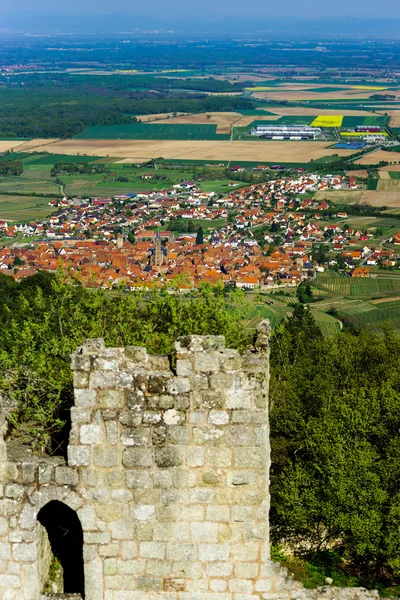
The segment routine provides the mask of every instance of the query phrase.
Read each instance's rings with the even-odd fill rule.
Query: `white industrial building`
[[[265,139],[286,140],[284,139],[293,140],[314,139],[320,136],[322,132],[321,128],[302,125],[258,125],[250,131],[251,135]]]

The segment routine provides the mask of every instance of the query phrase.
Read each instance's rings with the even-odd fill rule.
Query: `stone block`
[[[106,558],[104,561],[104,575],[115,575],[117,572],[117,563],[116,558]]]
[[[195,445],[215,445],[222,444],[224,440],[225,433],[223,428],[211,427],[205,428],[193,427],[193,437]]]
[[[125,394],[124,390],[108,389],[100,389],[98,392],[98,399],[99,405],[102,409],[117,410],[123,409],[125,406]],[[96,386],[106,388],[111,387],[105,384],[102,386],[98,385]],[[113,375],[114,378],[116,374],[106,374],[109,375]]]
[[[226,407],[229,409],[251,409],[252,398],[251,393],[249,390],[238,388],[233,388],[226,391]]]
[[[220,562],[222,561],[209,561],[205,568],[207,576],[212,577],[230,577],[233,572],[233,563],[228,561]]]
[[[149,445],[150,441],[150,436],[151,432],[149,427],[137,427],[135,428],[127,428],[122,431],[120,437],[122,445],[127,446],[145,446]]]
[[[118,370],[119,365],[117,360],[109,358],[97,357],[93,359],[93,369],[97,371],[97,370],[102,371],[114,371]]]
[[[132,540],[134,535],[134,529],[135,525],[133,521],[129,519],[121,519],[121,520],[110,523],[110,527],[111,535],[113,540]]]
[[[164,371],[172,374],[171,370],[170,361],[170,357],[167,355],[148,355],[148,368],[154,371]]]
[[[138,577],[138,589],[144,591],[159,591],[163,589],[163,583],[162,579],[158,578],[146,577]]]
[[[168,468],[176,466],[181,465],[183,461],[183,456],[182,452],[179,447],[169,446],[171,447],[157,448],[155,451],[155,461],[158,467],[163,468]]]
[[[141,506],[136,506],[132,507],[131,511],[132,515],[132,518],[138,521],[147,521],[152,518],[155,513],[155,506],[153,505],[139,505]]]
[[[8,520],[4,517],[0,517],[0,536],[1,536],[5,535],[8,531]]]
[[[180,425],[185,422],[185,415],[182,411],[178,411],[175,409],[168,409],[170,410],[166,410],[163,416],[164,423],[169,426],[173,426]]]
[[[227,427],[226,430],[226,441],[227,445],[234,447],[243,446],[248,446],[253,444],[253,427],[250,425],[246,425],[235,424]]]
[[[122,462],[124,466],[128,468],[143,467],[151,467],[153,464],[153,453],[152,449],[148,448],[125,448],[123,451],[123,455]]]
[[[99,467],[108,468],[115,467],[119,466],[121,460],[119,451],[116,447],[108,445],[101,446],[95,446],[93,450],[94,464]]]
[[[84,531],[95,530],[96,528],[96,516],[95,509],[91,506],[85,506],[80,509],[77,513],[83,529]]]
[[[27,462],[26,463],[22,463],[21,468],[21,475],[22,483],[25,484],[34,483],[36,480],[37,469],[37,465],[33,463]]]
[[[77,407],[90,408],[94,406],[96,402],[96,391],[93,389],[74,389],[74,396],[75,406]]]
[[[70,410],[71,418],[72,422],[76,424],[81,423],[89,423],[91,419],[91,415],[92,413],[91,409],[87,407],[77,406],[72,406]]]
[[[71,369],[74,371],[80,371],[89,372],[91,368],[91,360],[89,356],[85,356],[81,354],[76,353],[71,355]]]
[[[195,468],[201,467],[204,465],[205,457],[205,448],[197,446],[190,446],[185,449],[186,460],[186,464],[188,467]]]
[[[123,516],[122,509],[120,505],[116,503],[107,502],[107,503],[96,504],[94,507],[97,518],[102,521],[109,522],[117,522]],[[111,531],[114,523],[109,526]],[[109,498],[109,493],[107,489],[108,496]]]
[[[118,423],[115,421],[109,421],[105,423],[106,435],[107,443],[111,445],[116,445],[118,442]]]
[[[87,388],[89,385],[89,372],[79,371],[74,371],[73,376],[73,381],[74,387],[75,389],[82,388]]]
[[[207,449],[207,465],[211,467],[224,468],[228,468],[232,466],[232,452],[231,448],[221,447],[212,447]]]
[[[144,411],[143,416],[143,423],[146,424],[151,425],[155,425],[159,424],[162,420],[162,415],[161,411]]]
[[[26,490],[24,486],[20,484],[14,483],[5,486],[5,495],[7,498],[18,499],[22,499],[26,492]]]
[[[205,521],[201,522],[197,522],[191,523],[192,542],[207,542],[211,544],[218,542],[218,524]]]
[[[204,348],[203,343],[204,337],[197,335],[193,335],[189,336],[183,336],[178,338],[175,343],[175,348],[177,353],[198,352],[202,352]]]
[[[178,377],[188,377],[192,375],[193,371],[192,364],[190,360],[177,360],[176,366],[176,370]]]
[[[187,393],[191,391],[191,382],[189,378],[183,377],[175,377],[168,380],[166,384],[166,389],[169,394],[175,395]]]
[[[102,444],[104,440],[103,428],[99,425],[95,424],[87,424],[80,427],[80,443],[84,445],[89,444],[89,445],[94,444]]]
[[[265,453],[260,447],[239,447],[235,449],[234,456],[234,464],[236,468],[241,469],[252,469],[261,470],[266,468],[267,464],[267,457]]]
[[[126,479],[128,488],[143,489],[151,488],[153,484],[152,476],[151,472],[140,469],[129,469],[126,473]]]
[[[106,532],[84,532],[84,540],[85,544],[109,544],[110,540],[110,533]]]
[[[10,590],[20,588],[21,584],[21,578],[17,575],[9,575],[3,574],[5,575],[1,575],[0,582],[0,589]],[[13,596],[6,592],[7,595],[3,597],[8,599],[9,598],[17,598],[17,596]]]
[[[5,542],[0,542],[0,560],[10,560],[11,558],[11,547],[9,543]]]
[[[212,424],[215,425],[225,425],[229,422],[230,418],[229,414],[227,411],[219,410],[210,410],[207,421]]]
[[[58,466],[55,470],[55,480],[57,484],[63,485],[74,486],[79,483],[79,473],[75,470],[74,470],[69,467],[64,467]]]
[[[259,560],[261,549],[261,545],[256,543],[245,543],[241,544],[231,546],[230,555],[231,558],[235,563],[240,562],[256,562]]]
[[[166,552],[166,544],[162,542],[141,542],[139,549],[140,556],[144,558],[157,559],[164,559]]]
[[[199,556],[200,560],[207,562],[225,561],[229,559],[230,546],[227,544],[214,544],[199,544]]]
[[[220,365],[219,355],[215,352],[209,352],[207,353],[198,353],[194,354],[193,363],[194,370],[197,372],[210,373],[214,373],[219,371]]]
[[[121,554],[122,558],[127,559],[133,559],[137,557],[138,553],[138,546],[136,542],[134,541],[123,541],[121,545]]]
[[[205,489],[198,488],[200,489],[196,489],[192,490],[191,495],[191,502],[194,503],[199,503],[204,504],[212,502],[214,500],[216,493],[214,489],[209,489],[203,488]]]
[[[208,505],[206,508],[206,517],[207,521],[214,522],[230,522],[230,507],[227,505]]]
[[[145,347],[135,346],[127,346],[125,349],[126,358],[136,366],[145,366],[148,360],[148,356],[147,351]]]
[[[37,558],[37,548],[35,543],[14,543],[12,549],[13,556],[15,560],[22,562],[34,562]]]
[[[220,390],[216,390],[208,389],[200,392],[200,400],[197,408],[208,409],[212,409],[221,410],[225,408],[226,391]]]

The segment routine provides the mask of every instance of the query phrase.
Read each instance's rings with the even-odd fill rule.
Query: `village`
[[[15,236],[19,241],[0,250],[0,272],[20,280],[39,271],[53,272],[63,266],[76,273],[85,286],[109,288],[119,286],[132,291],[152,286],[168,286],[185,291],[204,283],[221,284],[247,289],[296,286],[303,281],[315,278],[317,273],[339,266],[354,277],[369,277],[369,266],[396,267],[397,259],[394,246],[400,244],[400,237],[394,237],[393,250],[376,243],[372,232],[344,225],[348,215],[342,211],[336,212],[329,202],[313,200],[315,192],[357,188],[356,179],[342,176],[322,176],[299,173],[294,177],[277,177],[266,182],[232,190],[227,195],[200,191],[195,182],[185,181],[163,191],[121,195],[113,198],[67,198],[51,200],[51,206],[57,210],[51,216],[39,222],[16,224],[0,221],[0,240],[11,241]]]

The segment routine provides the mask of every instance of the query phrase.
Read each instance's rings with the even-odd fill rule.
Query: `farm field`
[[[357,164],[363,165],[366,164],[377,164],[382,161],[391,162],[400,162],[400,152],[389,152],[382,150],[377,150],[373,152],[365,155],[357,159]]]
[[[144,161],[161,156],[167,159],[190,159],[231,161],[278,162],[291,162],[306,163],[335,153],[341,156],[347,156],[351,154],[350,150],[329,149],[330,142],[269,142],[255,143],[251,141],[217,141],[211,142],[201,141],[155,140],[134,141],[122,140],[100,140],[76,139],[70,140],[65,140],[53,144],[52,151],[60,154],[81,155],[89,155],[111,157],[128,158],[137,162]]]
[[[373,277],[362,279],[352,279],[351,277],[343,275],[330,276],[325,273],[323,277],[318,277],[314,285],[317,288],[330,292],[335,295],[342,296],[358,297],[367,296],[372,296],[375,294],[387,294],[390,296],[397,292],[400,294],[400,277],[390,277],[390,274],[386,277]]]
[[[24,152],[30,150],[30,151],[34,150],[37,146],[43,146],[47,145],[49,147],[47,151],[51,153],[51,145],[59,140],[59,138],[35,138],[25,142],[18,147],[18,152]]]
[[[400,164],[393,164],[385,167],[381,167],[379,170],[380,175],[383,172],[389,172],[391,173],[400,171]]]
[[[339,190],[331,191],[317,191],[314,197],[317,201],[327,200],[327,201],[339,204],[355,204],[361,201],[364,191],[362,190]]]
[[[338,109],[336,108],[328,109],[303,106],[295,107],[275,106],[270,109],[278,115],[284,116],[288,116],[309,115],[315,118],[316,115],[331,115],[335,116],[338,115]],[[347,108],[339,111],[342,116],[351,116],[349,117],[359,116],[370,117],[372,113],[365,110],[350,110]]]
[[[400,207],[400,191],[395,192],[391,191],[375,191],[365,190],[362,192],[361,203],[366,204],[377,207],[387,206],[389,208]],[[384,180],[380,180],[379,183],[386,181]]]
[[[39,169],[26,170],[21,176],[15,177],[2,177],[0,180],[0,194],[3,192],[20,195],[35,193],[39,195],[60,195],[60,187],[53,181],[50,178],[49,170]]]
[[[180,125],[178,124],[191,125],[197,124],[204,125],[216,125],[216,133],[221,134],[230,134],[232,123],[239,121],[244,118],[242,114],[231,112],[208,112],[210,113],[189,114],[172,118],[166,120],[158,121],[161,124],[167,123],[173,125]]]
[[[17,148],[19,149],[25,142],[22,140],[16,141],[18,140],[0,140],[0,152],[13,151]]]
[[[322,115],[315,118],[310,124],[311,126],[318,127],[341,127],[343,120],[343,116],[337,116],[331,115],[332,116]]]
[[[379,179],[377,189],[378,191],[393,192],[400,192],[400,179],[398,178],[392,178],[391,179],[390,174],[388,178],[384,177]]]
[[[228,139],[228,136],[217,134],[217,124],[198,124],[194,123],[188,124],[162,124],[158,123],[137,123],[126,125],[113,125],[90,127],[84,132],[77,135],[75,139],[132,140],[219,140]]]
[[[10,222],[16,222],[40,219],[54,212],[54,208],[48,205],[49,201],[53,198],[49,197],[45,198],[41,197],[4,195],[0,194],[0,219]]]

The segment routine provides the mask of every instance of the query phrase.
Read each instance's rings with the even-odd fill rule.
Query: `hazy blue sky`
[[[94,14],[118,14],[140,15],[146,17],[181,17],[194,19],[207,17],[206,12],[210,18],[223,15],[237,16],[244,15],[250,15],[263,17],[283,17],[287,16],[311,18],[342,17],[375,18],[400,18],[400,0],[257,0],[203,0],[199,1],[187,0],[114,0],[71,0],[65,2],[54,2],[54,0],[19,0],[16,4],[15,0],[1,0],[2,16],[22,16],[27,14]]]

